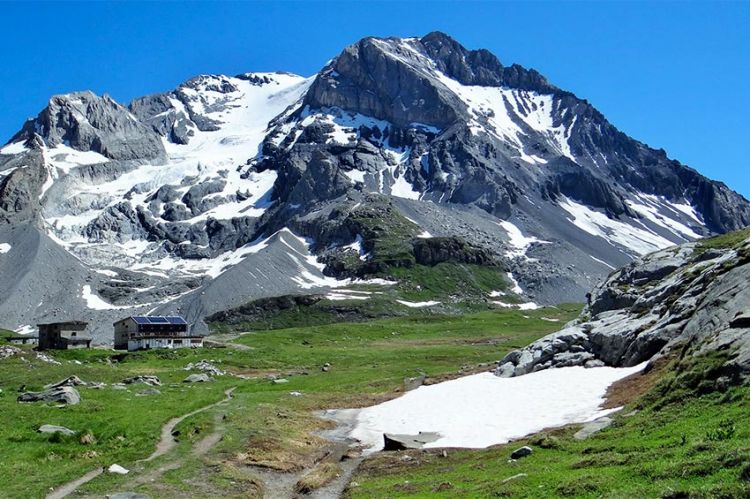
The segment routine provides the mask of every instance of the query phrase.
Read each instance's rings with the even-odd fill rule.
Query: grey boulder
[[[59,403],[69,405],[74,405],[80,403],[80,394],[75,388],[67,386],[52,388],[39,392],[26,392],[20,395],[17,399],[18,402],[36,402],[41,401],[46,402]]]
[[[62,426],[52,425],[48,425],[46,424],[39,427],[37,431],[38,433],[61,434],[68,436],[72,436],[76,434],[76,432],[72,430]]]

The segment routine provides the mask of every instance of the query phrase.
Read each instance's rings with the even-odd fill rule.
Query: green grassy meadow
[[[183,465],[160,476],[160,485],[142,484],[132,487],[133,476],[103,474],[79,490],[94,497],[126,486],[158,497],[176,497],[198,487],[229,497],[247,495],[249,490],[259,490],[255,479],[241,468],[252,465],[274,470],[299,470],[314,463],[322,440],[312,433],[328,425],[312,413],[317,410],[365,405],[398,395],[406,378],[424,374],[435,380],[485,369],[511,349],[518,348],[554,330],[579,312],[578,304],[534,311],[488,311],[460,316],[401,317],[362,323],[345,323],[257,332],[243,335],[234,340],[248,349],[216,348],[122,354],[109,350],[79,350],[50,353],[61,365],[40,361],[28,347],[22,355],[0,360],[0,406],[5,429],[0,434],[0,461],[8,472],[0,474],[0,491],[6,497],[43,497],[46,492],[95,468],[116,463],[144,474],[179,457]],[[87,382],[103,382],[109,385],[100,389],[80,386],[81,404],[60,408],[48,403],[16,403],[19,387],[34,391],[74,374]],[[231,402],[186,420],[178,426],[180,443],[172,455],[145,464],[136,462],[153,452],[162,425],[170,419],[221,399],[229,387],[237,387]],[[189,384],[181,382],[189,373],[182,368],[203,358],[238,376],[219,376],[211,383]],[[147,385],[128,385],[126,390],[114,390],[110,385],[137,374],[152,374],[161,378],[160,395],[139,395]],[[207,455],[196,458],[190,456],[190,447],[217,425],[217,414],[224,431],[223,439]],[[41,424],[62,425],[78,432],[75,437],[51,436],[35,432]],[[95,443],[82,444],[79,436],[91,433]],[[287,383],[275,384],[268,377],[283,377]],[[321,369],[325,363],[331,364],[328,372]]]

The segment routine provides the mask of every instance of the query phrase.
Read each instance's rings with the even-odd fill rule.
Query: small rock
[[[123,380],[122,383],[126,384],[133,384],[140,383],[147,384],[153,386],[161,386],[161,383],[158,377],[151,375],[140,375],[138,376],[131,377]]]
[[[120,383],[115,383],[111,385],[111,388],[115,390],[126,390],[127,388],[124,384]]]
[[[132,492],[120,492],[112,494],[106,496],[107,499],[150,499],[150,496],[144,494]]]
[[[383,434],[384,444],[383,451],[394,451],[410,449],[419,449],[423,448],[425,444],[433,442],[439,439],[440,435],[434,432],[420,432],[416,435]]]
[[[302,396],[302,393],[298,391],[294,391],[290,392],[290,395],[294,397],[298,397]]]
[[[507,362],[498,366],[495,372],[496,376],[506,378],[513,377],[515,370],[515,366],[512,362]]]
[[[592,435],[606,428],[611,425],[613,421],[611,418],[605,416],[585,424],[580,430],[573,435],[576,440],[584,440],[588,438]]]
[[[183,384],[184,383],[208,382],[212,380],[207,374],[203,373],[199,374],[192,374],[183,380]]]
[[[273,379],[272,382],[274,384],[284,384],[290,382],[286,379],[284,378],[281,378],[277,379]]]
[[[220,369],[210,362],[206,360],[202,360],[196,363],[191,363],[186,366],[183,370],[199,370],[207,373],[214,376],[221,376],[226,374],[226,372]]]
[[[531,455],[533,451],[531,447],[527,446],[524,446],[518,449],[517,449],[511,454],[510,458],[513,459],[518,459]]]
[[[501,483],[505,483],[521,478],[528,476],[526,473],[519,473],[515,475],[514,475],[503,480],[502,481]]]
[[[16,347],[11,346],[7,345],[2,345],[0,348],[0,359],[4,359],[12,357],[12,356],[20,354],[22,350]]]
[[[129,473],[129,470],[117,464],[112,464],[107,470],[109,473],[118,474],[124,475]]]
[[[37,352],[36,351],[36,355],[37,359],[42,361],[48,363],[56,365],[61,365],[61,363],[57,361],[53,358],[43,353]]]
[[[604,362],[598,359],[593,359],[585,362],[584,367],[587,368],[605,367],[606,365]]]
[[[49,433],[53,434],[58,433],[68,436],[72,436],[76,434],[76,432],[68,428],[62,426],[50,425],[45,424],[38,428],[37,432],[42,433]]]
[[[47,388],[55,388],[65,386],[74,386],[87,385],[87,383],[83,381],[77,376],[74,375],[67,378],[56,383],[44,386]]]
[[[162,393],[157,389],[152,387],[136,393],[136,396],[148,396],[159,395]]]
[[[407,378],[404,379],[404,388],[407,392],[418,388],[423,385],[426,379],[426,375],[420,375],[422,376]]]
[[[96,443],[96,439],[92,433],[88,432],[87,432],[80,437],[79,442],[84,445],[88,445]]]

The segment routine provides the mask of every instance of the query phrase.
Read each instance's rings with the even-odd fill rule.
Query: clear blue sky
[[[248,71],[285,70],[309,76],[347,45],[366,35],[419,36],[434,30],[443,30],[470,48],[488,48],[506,64],[517,63],[539,70],[555,84],[589,100],[624,132],[654,147],[662,147],[672,156],[750,197],[747,146],[750,142],[750,99],[747,94],[750,77],[750,3],[650,2],[525,3],[497,2],[325,2],[274,2],[48,3],[2,3],[0,79],[0,142],[5,142],[22,124],[24,119],[37,114],[52,94],[86,89],[109,94],[124,104],[135,96],[172,89],[187,78],[200,73],[235,74]]]

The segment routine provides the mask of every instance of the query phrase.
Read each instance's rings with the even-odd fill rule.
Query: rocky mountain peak
[[[44,110],[34,119],[29,120],[18,134],[11,139],[10,143],[32,139],[35,133],[42,137],[48,148],[64,145],[79,151],[94,151],[112,160],[155,159],[165,157],[165,151],[157,134],[138,120],[124,107],[107,95],[99,96],[90,91],[85,91],[53,96]]]
[[[307,93],[304,103],[314,109],[334,107],[389,121],[395,125],[405,127],[416,122],[443,128],[448,127],[460,118],[463,105],[443,87],[434,85],[433,63],[417,39],[381,38],[371,38],[363,39],[348,47],[319,74]]]

